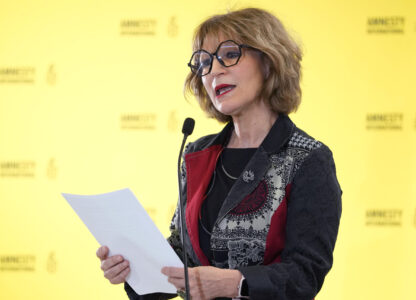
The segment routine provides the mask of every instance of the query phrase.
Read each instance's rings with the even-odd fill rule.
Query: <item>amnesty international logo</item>
[[[402,225],[402,210],[398,209],[370,209],[366,211],[366,225],[369,226],[393,226],[393,227]]]
[[[366,120],[366,129],[369,130],[402,130],[403,128],[403,113],[367,113]]]
[[[35,267],[36,257],[33,255],[0,255],[0,271],[35,271]]]
[[[16,177],[27,177],[25,178],[35,177],[35,169],[36,165],[35,161],[1,161],[0,164],[0,178],[11,177],[11,178]]]
[[[377,17],[368,17],[367,22],[367,34],[403,34],[405,30],[405,17],[401,16],[379,16]]]
[[[35,68],[33,67],[7,67],[1,68],[0,66],[0,84],[3,83],[8,83],[12,84],[19,83],[34,83],[35,81]]]
[[[56,163],[54,158],[51,158],[48,163],[47,166],[46,170],[46,174],[47,178],[52,180],[57,178],[57,168]]]
[[[413,220],[413,224],[415,228],[416,226],[416,208],[414,213]]]
[[[51,64],[48,69],[46,76],[46,81],[49,85],[54,86],[56,83],[57,77],[55,68],[54,64]]]
[[[54,252],[50,252],[48,257],[47,259],[46,266],[46,270],[51,274],[56,273],[57,269],[57,263],[56,259],[55,254]]]
[[[177,116],[176,111],[171,111],[169,115],[168,122],[167,126],[169,131],[172,132],[176,132],[178,131],[179,123]]]
[[[156,114],[152,113],[141,113],[133,114],[135,113],[131,113],[129,114],[122,114],[120,118],[120,125],[121,129],[128,130],[152,130],[156,129],[156,118],[157,120]]]
[[[123,35],[147,36],[156,35],[157,20],[155,19],[132,19],[128,20],[121,20],[120,25],[120,34]]]
[[[414,128],[416,131],[416,116],[415,114],[414,123]]]
[[[172,16],[169,21],[168,24],[167,33],[169,37],[176,37],[178,34],[178,28],[176,16]]]
[[[416,208],[415,210],[413,219],[413,223],[416,228]]]

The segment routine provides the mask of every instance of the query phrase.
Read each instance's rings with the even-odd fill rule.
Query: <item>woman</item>
[[[341,211],[341,191],[337,180],[331,150],[296,127],[286,115],[298,108],[301,96],[300,83],[300,63],[302,55],[300,49],[290,37],[278,19],[264,10],[250,8],[211,17],[197,28],[193,43],[194,52],[189,63],[191,71],[184,86],[195,95],[201,107],[209,116],[227,124],[220,133],[203,137],[187,146],[182,172],[183,188],[182,193],[186,200],[185,212],[187,228],[185,243],[191,267],[189,271],[191,298],[198,299],[249,297],[251,299],[313,299],[322,286],[325,276],[332,265],[332,255],[337,235]],[[97,253],[101,260],[105,276],[113,283],[123,283],[129,271],[127,262],[120,256],[107,257],[108,249],[102,246]],[[179,291],[185,290],[183,268],[164,267],[161,271]],[[173,218],[169,242],[180,255],[182,250],[179,235],[178,209]],[[165,299],[176,295],[156,294],[138,296],[126,283],[125,287],[130,299]]]

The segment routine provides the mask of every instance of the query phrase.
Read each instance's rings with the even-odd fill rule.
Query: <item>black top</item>
[[[240,175],[251,158],[257,149],[258,148],[224,148],[217,162],[216,168],[207,191],[206,196],[201,208],[199,223],[199,237],[200,247],[211,263],[213,259],[213,253],[210,246],[210,241],[212,229],[222,205],[229,191],[236,180]],[[223,258],[221,254],[216,253],[215,261],[227,261],[227,255],[225,252]]]

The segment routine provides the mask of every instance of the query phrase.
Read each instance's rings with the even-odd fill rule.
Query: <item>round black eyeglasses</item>
[[[211,72],[213,60],[215,56],[221,65],[225,67],[230,67],[236,65],[239,61],[242,54],[242,48],[247,48],[256,49],[252,47],[244,44],[238,44],[232,40],[227,40],[220,43],[214,53],[209,53],[208,51],[201,49],[194,52],[188,64],[192,72],[198,76],[205,76]]]

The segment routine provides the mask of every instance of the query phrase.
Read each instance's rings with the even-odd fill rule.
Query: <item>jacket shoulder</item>
[[[217,138],[218,134],[211,134],[199,138],[195,141],[188,143],[185,149],[185,152],[186,154],[195,152],[203,150],[207,148],[212,145],[214,140]]]
[[[334,164],[333,160],[333,156],[332,152],[327,145],[320,141],[315,139],[305,132],[299,128],[295,128],[295,129],[289,138],[287,143],[287,147],[285,153],[290,156],[294,159],[294,167],[292,175],[292,179],[297,174],[299,169],[304,165],[306,161],[313,164],[319,168],[319,164],[326,163]]]
[[[321,142],[312,137],[308,134],[302,130],[296,127],[289,139],[288,142],[288,147],[291,148],[297,148],[305,150],[309,152],[310,151],[320,148],[325,145]]]

